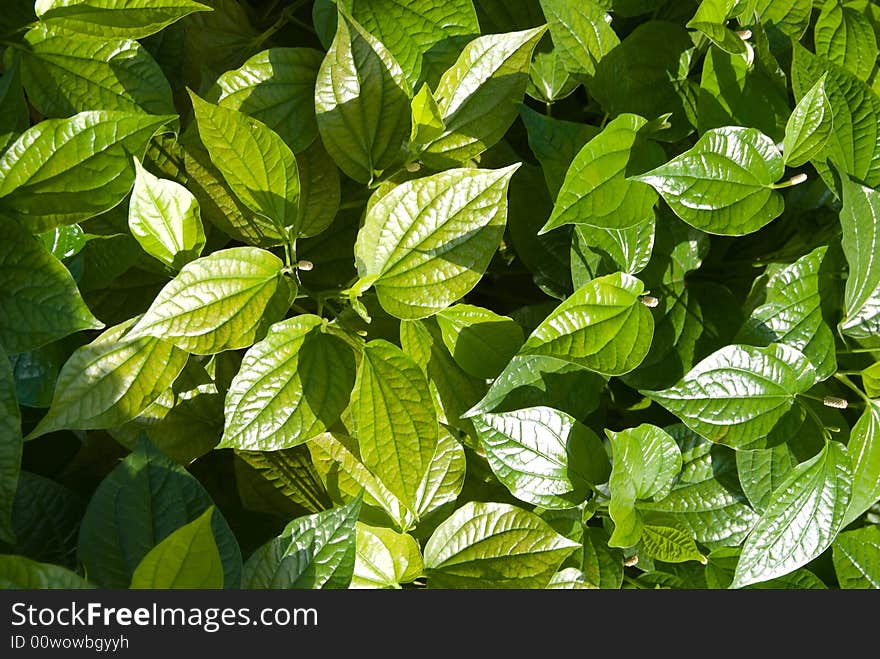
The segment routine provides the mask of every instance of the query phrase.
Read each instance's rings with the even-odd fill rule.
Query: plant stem
[[[870,405],[871,401],[869,397],[850,380],[846,375],[839,373],[835,373],[834,378],[856,393],[866,404]]]

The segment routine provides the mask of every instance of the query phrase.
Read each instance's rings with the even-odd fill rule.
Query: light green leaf
[[[238,111],[209,103],[190,92],[200,136],[213,162],[237,197],[254,212],[261,214],[273,222],[276,228],[283,233],[285,227],[292,227],[295,234],[298,230],[300,185],[297,163],[292,151],[278,135],[261,122]]]
[[[49,117],[66,117],[86,110],[107,110],[158,115],[174,114],[175,110],[170,86],[158,64],[136,40],[93,38],[60,30],[56,31],[43,24],[39,24],[24,35],[24,46],[20,52],[22,81],[31,102],[40,113]]]
[[[177,529],[196,519],[214,503],[199,481],[144,440],[99,485],[88,505],[79,531],[78,554],[90,579],[103,588],[127,588],[138,565],[151,549]],[[241,572],[241,556],[237,541],[221,513],[216,510],[210,522],[224,570],[224,587],[238,588]]]
[[[587,265],[587,259],[590,254],[597,254],[609,261],[607,268],[612,271],[620,271],[633,276],[648,267],[654,248],[656,224],[653,213],[649,220],[624,229],[602,228],[583,225],[574,227],[571,255],[571,263],[573,282],[576,287],[580,287],[589,281],[594,273]]]
[[[430,588],[543,588],[547,585],[560,564],[578,545],[555,532],[548,524],[534,514],[508,504],[470,502],[461,507],[436,529],[425,546],[424,562]]]
[[[518,164],[498,170],[454,169],[398,185],[369,208],[355,246],[355,254],[360,280],[352,289],[352,295],[359,295],[371,285],[375,286],[382,308],[400,319],[422,318],[433,314],[461,298],[479,282],[500,243],[507,218],[507,187]]]
[[[870,187],[880,186],[880,97],[865,83],[846,70],[814,55],[797,43],[793,46],[791,73],[792,87],[796,98],[800,101],[824,75],[825,93],[830,103],[833,120],[832,131],[823,149],[811,161],[829,186],[834,190],[837,184],[827,162],[830,161],[857,180]]]
[[[379,527],[372,527],[358,522],[356,528],[356,551],[354,573],[349,587],[353,589],[398,588],[402,584],[411,582],[421,575],[423,568],[421,553],[417,542],[411,535],[397,533],[390,529]]]
[[[876,259],[880,246],[880,192],[859,184],[844,175],[842,179],[843,195],[843,204],[840,214],[842,233],[841,241],[849,268],[845,289],[844,316],[840,323],[840,329],[844,334],[857,339],[871,339],[880,335],[880,263]]]
[[[281,534],[256,550],[246,562],[243,570],[242,587],[254,589],[347,589],[352,579],[355,564],[356,542],[356,524],[361,504],[361,497],[357,497],[345,506],[294,520],[287,525]]]
[[[511,412],[496,414],[487,413],[474,418],[474,425],[490,465],[497,478],[520,500],[549,509],[567,509],[582,503],[590,492],[591,487],[605,482],[610,472],[608,460],[603,444],[594,432],[569,415],[547,407],[532,407]]]
[[[172,181],[158,178],[144,168],[135,157],[136,179],[129,204],[128,225],[132,234],[146,252],[176,270],[200,255],[206,241],[197,200],[186,188]]]
[[[0,589],[7,590],[21,589],[32,590],[63,589],[88,589],[94,587],[79,575],[62,566],[34,561],[24,556],[10,555],[0,555]]]
[[[850,497],[852,481],[852,471],[845,447],[837,442],[828,441],[822,451],[813,458],[797,466],[773,494],[769,504],[746,541],[737,565],[732,588],[738,588],[785,575],[806,564],[829,547],[842,526]]]
[[[522,345],[524,339],[521,327],[508,317],[499,315],[487,309],[465,304],[458,304],[441,311],[436,316],[442,335],[443,341],[453,358],[466,372],[475,377],[486,379],[497,377]]]
[[[131,155],[142,156],[152,136],[175,117],[103,111],[81,112],[68,119],[51,119],[40,122],[23,133],[0,158],[0,211],[15,215],[33,233],[45,231],[60,225],[72,224],[104,212],[118,204],[129,192],[135,177]]]
[[[596,589],[597,587],[591,583],[585,574],[573,566],[559,571],[553,575],[546,588],[551,589],[562,589],[566,590],[587,589]]]
[[[325,147],[342,171],[358,182],[370,183],[377,172],[388,169],[403,160],[405,144],[410,134],[410,87],[399,64],[383,44],[340,9],[337,22],[337,31],[332,44],[319,69],[315,91],[315,102],[318,128]]]
[[[86,235],[78,224],[58,227],[47,232],[43,232],[36,235],[43,244],[54,256],[60,260],[65,260],[79,253],[92,237]]]
[[[583,547],[582,570],[588,582],[601,589],[619,590],[623,580],[624,566],[622,553],[618,550],[608,546],[609,536],[605,528],[586,526],[583,529]]]
[[[238,373],[233,380],[226,398],[224,435],[218,447],[255,451],[272,451],[294,447],[323,432],[336,422],[348,404],[355,378],[355,361],[353,352],[345,342],[323,330],[324,321],[317,316],[305,314],[272,325],[266,338],[249,349],[245,355]]]
[[[264,482],[293,503],[310,512],[318,512],[331,508],[332,503],[322,483],[308,448],[305,446],[287,450],[261,452],[239,451],[235,456],[248,465]]]
[[[803,354],[795,348],[781,344],[772,344],[764,348],[739,345],[729,345],[709,355],[690,370],[678,384],[666,390],[642,392],[677,416],[693,431],[714,442],[740,449],[752,449],[772,446],[788,439],[787,431],[796,430],[800,423],[790,428],[789,415],[797,395],[806,392],[819,380],[815,369]]]
[[[277,47],[262,51],[251,57],[237,69],[225,73],[219,77],[207,100],[218,103],[220,106],[241,112],[260,121],[280,136],[294,153],[299,153],[313,143],[318,133],[315,115],[314,90],[319,68],[323,55],[320,51],[309,48],[289,48]]]
[[[133,572],[130,589],[219,589],[223,587],[224,573],[218,548],[214,539],[211,524],[214,507],[210,506],[195,520],[172,532],[146,554]]]
[[[595,279],[580,288],[561,304],[533,331],[520,351],[520,355],[542,355],[566,360],[605,375],[620,375],[632,370],[644,359],[650,346],[654,325],[650,310],[638,300],[644,289],[642,282],[623,272]]]
[[[424,83],[411,102],[412,120],[410,139],[410,145],[426,145],[441,135],[445,130],[445,126],[435,99],[428,85]]]
[[[771,139],[756,129],[731,126],[707,131],[691,149],[654,170],[633,178],[653,186],[679,218],[697,228],[710,233],[737,236],[754,232],[780,215],[783,209],[783,198],[772,186],[782,177],[784,170],[782,157]]]
[[[760,21],[769,28],[778,30],[785,35],[791,38],[792,42],[798,42],[809,26],[812,6],[812,0],[756,0],[754,9]]]
[[[576,90],[579,84],[566,70],[558,47],[547,50],[540,42],[535,51],[529,71],[529,80],[527,85],[526,94],[535,99],[546,104],[551,104],[568,96]]]
[[[0,345],[0,541],[11,544],[15,543],[15,533],[13,527],[13,505],[18,487],[22,453],[22,436],[20,412],[16,398],[15,380],[8,357],[2,345]]]
[[[726,25],[736,4],[735,0],[702,0],[695,14],[686,25],[686,27],[700,31],[713,43],[720,49],[728,53],[735,54],[745,53],[747,49],[745,42],[730,29]]]
[[[740,485],[753,508],[759,512],[764,512],[771,499],[771,495],[788,476],[791,470],[798,464],[788,444],[781,444],[772,448],[741,451],[736,452],[736,462]]]
[[[362,26],[384,44],[398,62],[411,86],[415,87],[417,80],[422,79],[423,56],[457,37],[464,37],[479,34],[480,30],[472,0],[450,0],[441,4],[431,0],[343,0],[343,5]]]
[[[418,490],[438,443],[439,427],[425,376],[416,363],[397,347],[383,340],[373,340],[365,345],[351,400],[351,415],[363,462],[409,510],[415,511]]]
[[[445,428],[441,426],[438,443],[416,493],[415,512],[420,521],[424,521],[429,515],[442,511],[444,506],[449,505],[456,501],[463,487],[467,468],[466,455],[461,445]]]
[[[693,538],[687,531],[673,527],[645,524],[642,528],[639,549],[654,559],[669,563],[679,563],[694,560],[706,565],[708,559],[699,551]]]
[[[12,354],[29,351],[81,330],[102,328],[103,324],[90,312],[69,272],[40,242],[15,223],[6,221],[3,225],[4,238],[0,242],[0,345]]]
[[[532,52],[546,29],[546,25],[523,31],[479,36],[467,44],[455,64],[444,73],[434,93],[446,129],[445,133],[434,141],[419,155],[427,165],[438,169],[454,166],[477,156],[500,140],[517,116],[516,104],[522,101],[527,86]]]
[[[814,31],[814,46],[816,54],[848,70],[861,80],[867,80],[873,71],[877,60],[878,52],[875,32],[870,22],[862,12],[856,9],[842,4],[836,0],[828,0],[824,5],[820,14],[816,21]]]
[[[822,152],[832,132],[833,125],[831,104],[825,92],[825,82],[826,74],[821,77],[800,100],[791,115],[786,125],[783,149],[786,165],[793,167],[798,167],[815,158]]]
[[[868,526],[851,531],[841,533],[834,542],[832,546],[833,563],[840,587],[844,589],[880,589],[880,526]]]
[[[871,401],[852,429],[847,449],[852,465],[852,497],[843,523],[848,524],[853,521],[880,499],[880,401]]]
[[[643,525],[634,507],[638,500],[662,499],[669,493],[676,475],[681,471],[682,463],[681,451],[672,436],[665,431],[649,424],[643,424],[619,432],[605,431],[611,442],[613,461],[609,483],[611,495],[610,514],[615,523],[615,530],[608,544],[617,547],[627,547],[635,545],[639,539]]]
[[[283,264],[273,253],[255,247],[236,247],[214,252],[185,265],[177,276],[162,289],[147,311],[132,329],[128,337],[159,336],[180,348],[194,354],[211,354],[250,346],[264,334],[267,328],[284,314],[289,306],[289,287],[281,272]]]
[[[0,152],[2,152],[30,126],[30,116],[21,82],[21,67],[17,58],[7,67],[0,80]]]
[[[697,541],[706,545],[735,546],[741,544],[756,522],[757,516],[745,501],[745,497],[735,488],[736,478],[736,464],[730,455],[713,448],[713,444],[680,424],[666,429],[675,439],[682,453],[683,465],[680,475],[668,494],[653,501],[638,502],[637,509],[650,521],[656,519],[664,524],[670,521],[688,532]],[[748,450],[735,455],[750,455],[757,452]]]
[[[880,362],[877,362],[861,371],[861,377],[864,389],[869,398],[880,398]]]
[[[814,366],[819,378],[823,380],[831,376],[837,369],[834,345],[834,335],[823,319],[820,294],[820,271],[828,247],[822,246],[799,259],[793,264],[773,270],[767,280],[763,303],[753,310],[737,337],[739,342],[765,346],[774,343],[783,343],[801,351]]]
[[[106,330],[92,342],[76,350],[63,366],[58,377],[50,409],[34,430],[28,436],[28,440],[61,429],[101,429],[120,425],[134,418],[170,387],[186,364],[187,355],[171,343],[151,336],[132,338],[127,334],[136,318]]]
[[[600,4],[587,0],[575,4],[564,0],[541,0],[541,7],[546,18],[553,42],[567,70],[572,74],[582,80],[588,80],[594,75],[597,63],[603,56],[620,43],[618,38],[611,26],[611,16],[605,12]]]
[[[643,172],[663,162],[666,156],[656,143],[640,140],[638,131],[646,125],[646,120],[635,115],[625,114],[613,120],[594,138],[581,149],[570,166],[556,200],[552,215],[541,231],[542,233],[565,224],[572,224],[614,229],[623,229],[637,225],[653,218],[653,208],[658,196],[650,185],[630,179],[626,176]]]
[[[159,31],[178,20],[194,12],[211,11],[211,7],[189,0],[37,0],[35,7],[37,15],[43,23],[60,26],[66,29],[100,37],[115,37],[142,38]]]
[[[706,579],[708,587],[712,589],[725,589],[729,588],[733,580],[737,562],[740,552],[738,548],[720,548],[711,552],[709,556],[709,562],[705,570]],[[754,590],[784,590],[788,589],[801,590],[828,589],[825,583],[812,572],[805,568],[800,568],[792,572],[770,580],[756,583],[746,586],[745,589]]]

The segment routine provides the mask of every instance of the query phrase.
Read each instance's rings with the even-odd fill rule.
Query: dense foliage
[[[0,19],[3,52],[0,90],[0,582],[4,587],[307,588],[385,587],[518,588],[880,588],[880,141],[879,6],[864,0],[269,0],[5,0]]]

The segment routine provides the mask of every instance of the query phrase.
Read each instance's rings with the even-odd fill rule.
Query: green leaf
[[[745,494],[753,508],[759,512],[763,512],[771,500],[771,496],[778,488],[781,482],[786,479],[791,471],[798,464],[788,444],[782,444],[768,449],[760,449],[736,452],[736,461],[739,481]]]
[[[754,9],[760,21],[770,28],[774,29],[791,38],[792,42],[798,42],[809,26],[812,6],[812,0],[757,0],[754,5]]]
[[[822,152],[833,130],[832,107],[825,90],[826,74],[821,77],[800,100],[791,115],[786,125],[783,149],[786,165],[793,167],[798,167],[815,158]]]
[[[572,224],[611,229],[623,229],[637,225],[653,218],[653,208],[658,196],[650,186],[627,178],[628,174],[641,173],[663,162],[665,158],[663,151],[656,143],[640,140],[638,131],[647,124],[646,120],[635,115],[625,114],[616,118],[580,150],[569,168],[556,200],[552,215],[541,231],[542,233],[565,224]]]
[[[142,441],[131,454],[110,472],[97,488],[87,508],[79,533],[78,554],[91,580],[103,588],[127,588],[138,565],[149,551],[177,529],[197,519],[213,502],[201,484],[183,468],[170,460],[146,441]],[[238,588],[241,571],[241,554],[236,539],[220,512],[216,510],[210,523],[219,551],[224,573],[224,587]]]
[[[868,526],[858,529],[842,533],[837,537],[832,546],[832,552],[834,568],[841,589],[880,589],[880,527],[874,526]]]
[[[0,474],[0,541],[11,544],[15,542],[15,533],[13,527],[13,512],[15,495],[18,488],[22,454],[22,436],[20,412],[16,398],[15,381],[8,357],[1,344],[0,346],[0,412]]]
[[[493,472],[515,497],[527,503],[551,509],[571,508],[585,501],[592,487],[605,482],[610,472],[608,460],[603,444],[594,432],[569,415],[547,407],[532,407],[511,412],[496,414],[487,413],[474,418],[474,425]]]
[[[143,168],[138,160],[134,159],[136,177],[129,205],[128,225],[131,232],[146,252],[163,263],[177,270],[190,261],[198,257],[205,245],[205,235],[201,220],[198,201],[186,188],[172,181],[158,178]]]
[[[831,376],[837,369],[833,333],[823,320],[820,293],[820,272],[828,247],[822,246],[799,259],[793,264],[774,270],[767,280],[764,302],[753,311],[738,335],[738,341],[764,346],[774,343],[782,343],[800,350],[814,366],[819,378],[823,380]]]
[[[271,540],[254,552],[243,567],[242,587],[254,589],[343,589],[349,586],[354,572],[356,549],[356,524],[361,504],[361,497],[357,497],[348,504],[342,507],[296,519],[289,523],[278,537]]]
[[[874,364],[861,371],[861,376],[864,389],[869,398],[880,398],[880,362],[875,362]]]
[[[149,336],[134,338],[127,334],[134,323],[134,319],[106,330],[92,342],[76,350],[63,366],[59,375],[49,411],[34,430],[28,435],[28,440],[61,429],[97,429],[114,427],[135,418],[164,391],[168,389],[186,364],[187,355],[169,342]]]
[[[294,233],[298,232],[300,185],[297,163],[292,151],[278,135],[261,122],[235,110],[209,103],[190,93],[200,136],[213,162],[237,197],[251,210],[268,218],[283,235],[284,228],[293,227]]]
[[[599,588],[616,590],[621,588],[624,570],[623,557],[619,550],[608,547],[609,535],[604,528],[584,526],[583,531],[583,548],[582,571],[587,581]]]
[[[410,138],[410,145],[426,145],[441,135],[445,130],[445,126],[435,99],[428,85],[424,83],[411,102],[412,114],[412,124]]]
[[[604,228],[588,226],[576,226],[574,230],[571,254],[571,263],[573,282],[577,288],[588,282],[595,274],[588,265],[589,256],[598,254],[604,259],[610,260],[606,270],[623,272],[632,275],[638,274],[648,266],[654,248],[656,224],[653,214],[649,220],[624,229]]]
[[[590,92],[611,117],[627,112],[649,118],[670,112],[671,128],[660,134],[660,139],[672,141],[678,140],[692,131],[686,108],[691,101],[687,78],[694,49],[690,35],[685,28],[669,22],[652,20],[639,25],[615,48],[602,58],[596,67],[596,74],[590,85]]]
[[[425,377],[418,365],[400,349],[384,340],[373,340],[365,345],[351,400],[351,415],[363,462],[409,510],[415,511],[418,489],[436,448],[439,436],[439,428]]]
[[[745,53],[747,49],[746,44],[731,30],[725,25],[730,17],[735,4],[735,0],[702,0],[694,16],[685,26],[689,28],[699,30],[714,44],[720,49],[732,54]]]
[[[220,556],[212,531],[211,519],[215,509],[211,506],[195,520],[175,530],[149,551],[134,570],[130,589],[221,589],[224,583],[224,574]]]
[[[833,127],[825,146],[811,161],[830,188],[837,185],[826,161],[830,161],[863,184],[873,187],[880,185],[880,97],[865,83],[846,70],[812,54],[799,44],[794,44],[791,71],[792,86],[796,99],[801,100],[824,75],[825,93],[830,103]]]
[[[281,275],[282,261],[268,251],[251,247],[235,247],[215,252],[185,265],[177,276],[162,289],[147,311],[128,334],[129,338],[152,336],[160,337],[188,352],[196,354],[210,354],[249,346],[262,337],[268,327],[282,316],[290,305],[288,285]]]
[[[847,449],[852,465],[852,494],[844,523],[849,524],[872,506],[880,497],[880,401],[871,401],[852,429]]]
[[[319,69],[315,91],[315,102],[318,129],[327,151],[346,175],[361,183],[370,183],[377,172],[385,170],[402,161],[406,142],[410,134],[410,87],[400,66],[383,44],[340,9],[335,38]]]
[[[194,12],[211,11],[211,7],[189,0],[37,0],[35,7],[37,15],[43,23],[60,26],[66,29],[100,37],[115,37],[142,38],[159,31],[174,22]]]
[[[732,588],[738,588],[785,575],[806,564],[829,547],[843,524],[851,493],[852,473],[845,446],[829,440],[822,451],[813,458],[797,466],[773,494],[769,504],[746,541],[737,565]]]
[[[638,299],[645,289],[641,281],[622,272],[595,279],[580,288],[561,304],[533,331],[520,351],[520,355],[541,355],[566,360],[605,375],[621,375],[637,367],[647,354],[654,326],[650,311]]]
[[[739,549],[729,548],[721,548],[711,552],[705,574],[708,587],[715,589],[728,589],[733,581],[737,561],[739,557]],[[827,589],[826,584],[812,572],[804,568],[800,568],[790,573],[770,580],[752,584],[744,588],[751,590],[776,590],[795,589],[800,590]]]
[[[14,59],[12,63],[0,78],[0,152],[2,152],[30,126],[30,116],[21,83],[21,67],[18,59]]]
[[[587,0],[575,4],[564,0],[541,0],[541,7],[547,19],[551,36],[566,69],[572,74],[582,80],[588,80],[594,75],[597,63],[602,57],[619,44],[619,40],[611,25],[611,16],[606,13],[600,4]]]
[[[248,350],[227,394],[225,414],[226,422],[223,438],[217,447],[256,451],[273,451],[294,447],[323,432],[336,422],[348,404],[355,378],[355,359],[350,347],[339,338],[324,332],[322,318],[306,314],[277,323],[270,328],[267,337]]]
[[[710,233],[735,236],[747,234],[756,231],[780,215],[783,209],[783,198],[772,186],[782,177],[784,169],[782,157],[771,139],[756,129],[731,126],[707,131],[691,149],[659,167],[639,176],[632,178],[649,184],[657,190],[679,218],[697,228]]]
[[[669,563],[679,563],[693,560],[706,564],[708,559],[699,551],[693,538],[688,532],[678,528],[645,524],[641,529],[640,549],[653,559]]]
[[[840,329],[844,334],[857,339],[870,339],[880,335],[880,264],[876,259],[880,244],[880,192],[859,184],[844,176],[842,180],[843,194],[843,204],[840,214],[842,233],[841,241],[849,268],[845,289],[844,316],[840,323]]]
[[[466,455],[461,445],[445,428],[441,427],[440,438],[416,493],[415,513],[422,523],[428,516],[443,511],[444,507],[455,502],[462,490],[467,470]]]
[[[171,88],[158,64],[138,42],[126,39],[93,38],[47,27],[43,24],[39,24],[24,35],[24,46],[20,52],[22,82],[34,107],[42,114],[49,117],[64,117],[87,110],[99,110],[166,115],[175,113]]]
[[[299,220],[299,238],[314,236],[323,232],[333,223],[339,209],[341,196],[339,170],[324,148],[320,139],[316,139],[308,148],[297,156],[300,183]]]
[[[356,528],[356,553],[354,571],[350,588],[400,588],[400,584],[409,583],[421,575],[423,568],[421,553],[417,542],[411,535],[397,533],[387,528],[369,526],[358,522]]]
[[[155,133],[175,117],[104,111],[81,112],[68,119],[51,119],[40,122],[23,133],[0,158],[0,211],[15,215],[30,232],[46,231],[60,225],[72,224],[104,212],[118,204],[129,192],[135,177],[131,154],[140,156]]]
[[[529,71],[529,80],[527,85],[526,94],[539,101],[551,104],[569,96],[578,88],[579,84],[575,79],[570,76],[564,65],[562,57],[558,48],[552,48],[548,51],[540,42],[535,51]]]
[[[422,79],[423,59],[429,52],[458,37],[464,37],[479,34],[480,30],[472,0],[452,0],[439,4],[431,0],[344,0],[343,5],[362,26],[384,44],[400,65],[411,86],[415,87],[417,80]]]
[[[458,304],[441,311],[436,316],[442,335],[443,341],[453,358],[466,372],[475,377],[486,379],[498,376],[523,343],[524,339],[521,327],[508,317],[499,315],[487,309],[465,304]]]
[[[559,571],[552,576],[546,588],[551,589],[594,589],[597,587],[592,584],[584,573],[573,567],[569,567]]]
[[[263,481],[286,498],[309,512],[318,512],[331,508],[332,503],[322,484],[307,447],[298,447],[294,449],[266,452],[239,451],[235,455],[253,469]]]
[[[681,471],[682,463],[681,451],[672,436],[665,431],[648,423],[618,432],[605,431],[611,442],[613,461],[609,483],[611,498],[609,512],[615,523],[615,530],[608,544],[617,547],[630,547],[638,542],[643,526],[635,508],[637,500],[663,499],[669,492],[675,476]]]
[[[854,8],[843,5],[836,0],[825,2],[814,28],[814,45],[816,54],[848,70],[861,80],[867,80],[873,71],[877,60],[877,40],[874,29],[869,21],[862,12]]]
[[[433,314],[459,299],[471,290],[482,277],[501,240],[507,217],[506,193],[510,179],[518,165],[514,165],[498,170],[454,169],[398,185],[369,208],[355,246],[355,256],[361,281],[352,288],[352,295],[359,295],[371,285],[375,286],[381,305],[389,313],[401,319],[422,318]]]
[[[714,442],[740,449],[766,448],[787,440],[786,431],[793,430],[788,422],[796,396],[809,390],[819,379],[815,369],[799,350],[783,344],[773,344],[764,348],[739,345],[729,345],[711,354],[700,362],[675,386],[661,391],[642,392],[677,416],[693,431]]]
[[[76,255],[83,249],[91,237],[86,235],[78,224],[58,227],[47,232],[37,234],[37,236],[43,244],[54,256],[60,260],[64,260]]]
[[[82,298],[76,284],[68,271],[42,244],[13,222],[3,222],[4,237],[0,244],[0,345],[12,354],[29,351],[81,330],[102,328],[103,324],[92,315]]]
[[[208,99],[223,107],[241,112],[260,121],[280,136],[295,154],[301,152],[314,142],[318,134],[315,112],[314,89],[323,54],[317,50],[309,48],[288,48],[276,47],[262,51],[251,57],[237,69],[225,73],[219,77]]]
[[[546,25],[532,29],[501,34],[491,34],[478,37],[467,44],[454,65],[445,72],[434,92],[446,131],[420,154],[420,158],[431,167],[439,169],[457,165],[475,157],[498,142],[504,135],[517,116],[517,104],[522,101],[527,86],[532,52],[546,29]]]
[[[0,589],[7,590],[21,589],[32,590],[61,589],[87,589],[94,587],[79,575],[62,566],[34,561],[24,556],[10,555],[0,555]]]
[[[508,504],[470,502],[461,507],[437,528],[425,546],[424,562],[430,588],[543,588],[547,585],[560,564],[578,545],[555,532],[548,524],[534,514]]]

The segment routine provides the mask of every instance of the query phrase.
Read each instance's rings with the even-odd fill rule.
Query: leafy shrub
[[[859,588],[880,586],[880,206],[880,78],[877,67],[878,6],[869,2],[601,0],[337,0],[254,2],[242,0],[14,0],[3,5],[4,74],[0,83],[0,406],[0,583],[6,586],[337,588],[353,587],[716,588]]]

